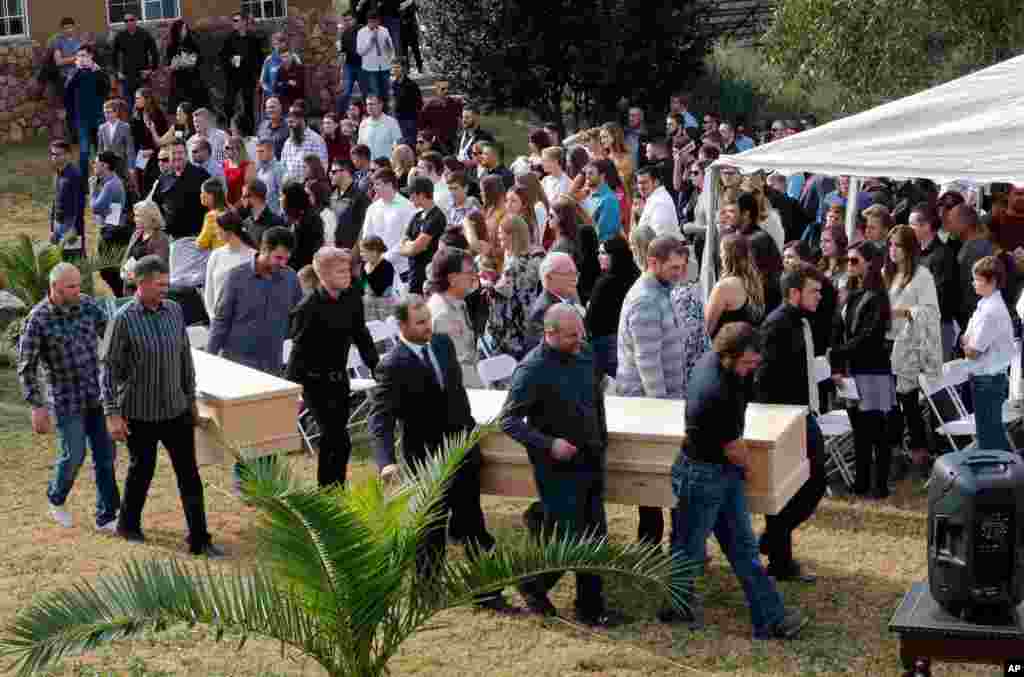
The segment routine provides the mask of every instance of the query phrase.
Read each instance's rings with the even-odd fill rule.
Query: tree
[[[527,107],[544,118],[561,122],[567,100],[578,118],[592,119],[615,112],[621,98],[661,105],[667,101],[668,93],[692,83],[698,76],[709,44],[700,30],[705,2],[694,0],[551,0],[541,4],[524,0],[449,0],[421,4],[420,21],[433,46],[431,57],[443,73],[472,100],[500,108]]]
[[[677,608],[685,607],[692,567],[664,556],[658,546],[616,545],[602,538],[555,537],[543,543],[529,542],[519,547],[500,546],[474,560],[447,560],[430,582],[416,577],[416,552],[428,529],[437,527],[439,502],[456,468],[489,427],[450,440],[446,450],[425,464],[409,470],[409,477],[393,494],[377,477],[350,488],[325,490],[301,486],[290,477],[286,463],[246,465],[243,492],[247,501],[263,514],[257,529],[261,562],[251,572],[235,576],[176,562],[125,563],[121,574],[53,594],[23,610],[0,637],[0,656],[10,657],[23,677],[45,668],[66,654],[181,622],[211,624],[219,640],[227,630],[253,635],[267,636],[312,658],[332,677],[373,677],[387,673],[387,664],[403,641],[443,610],[471,604],[475,597],[542,573],[570,570],[625,576],[644,586],[645,594],[663,595]]]
[[[852,113],[923,89],[1009,57],[1024,35],[1024,16],[1017,2],[1009,0],[983,0],[967,3],[956,0],[778,0],[773,21],[761,43],[769,60],[811,92],[820,81],[840,85],[840,112]]]

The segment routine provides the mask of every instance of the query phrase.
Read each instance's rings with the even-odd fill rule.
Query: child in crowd
[[[384,256],[388,248],[379,236],[369,236],[360,242],[360,251],[363,261],[363,279],[365,283],[364,304],[366,320],[386,320],[391,313],[397,295],[395,287],[396,279],[394,267]]]

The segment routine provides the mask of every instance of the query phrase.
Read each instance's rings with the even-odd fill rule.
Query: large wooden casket
[[[606,500],[611,503],[670,507],[676,504],[671,485],[671,468],[684,438],[684,402],[608,396],[606,402],[609,436],[607,463]],[[806,451],[806,407],[778,405],[749,404],[744,435],[753,456],[747,474],[747,495],[751,512],[777,514],[810,476]],[[524,448],[503,433],[492,433],[481,442],[483,461],[481,493],[518,497],[536,497],[532,468]],[[506,392],[494,390],[468,390],[474,418],[481,423],[496,419],[506,398]]]
[[[217,464],[232,459],[234,453],[229,445],[234,445],[248,458],[274,453],[301,450],[301,438],[297,429],[298,397],[302,391],[300,385],[193,348],[198,398],[197,404],[202,422],[196,429],[197,458],[200,464]]]

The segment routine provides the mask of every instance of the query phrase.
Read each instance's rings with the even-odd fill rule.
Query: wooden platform
[[[298,398],[301,392],[299,385],[194,348],[192,353],[195,366],[198,397],[197,405],[204,424],[196,429],[197,458],[200,464],[223,463],[233,458],[233,451],[221,442],[227,440],[240,447],[246,457],[254,457],[271,453],[296,451],[301,449],[301,438],[297,429]]]
[[[672,507],[676,504],[671,485],[671,469],[685,435],[684,418],[685,402],[609,396],[606,401],[609,435],[606,500],[613,503]],[[808,478],[810,469],[806,453],[806,407],[752,404],[748,406],[745,436],[752,453],[752,462],[747,475],[749,505],[752,512],[777,514]],[[519,497],[536,497],[532,468],[524,448],[504,434],[497,433],[484,439],[481,446],[484,461],[481,482],[481,493]],[[468,390],[474,417],[482,423],[496,418],[506,398],[506,392],[495,390]]]

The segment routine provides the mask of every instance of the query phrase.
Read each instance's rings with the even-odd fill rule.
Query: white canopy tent
[[[711,189],[712,214],[717,214],[718,167],[733,166],[745,173],[763,170],[785,173],[806,172],[857,177],[881,176],[927,178],[940,183],[964,178],[978,183],[1015,182],[1024,177],[1024,55],[927,90],[736,155],[724,156],[715,162],[705,179],[705,189]],[[717,228],[710,222],[700,275],[706,299],[717,276],[713,258],[717,252]],[[851,223],[855,201],[850,201],[847,217],[848,229]],[[855,194],[859,182],[855,177],[849,189]]]

